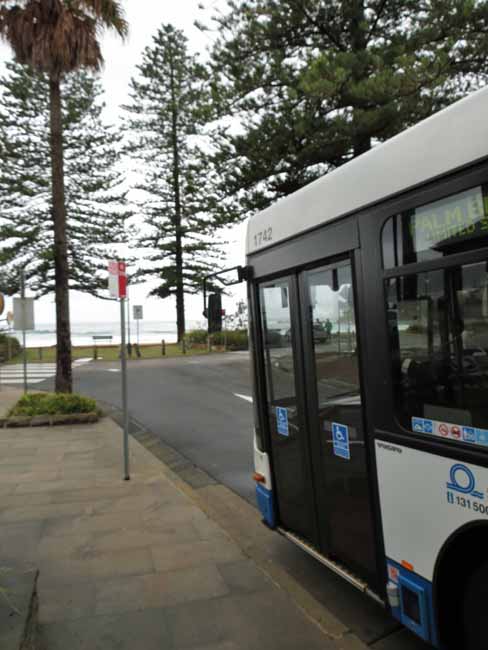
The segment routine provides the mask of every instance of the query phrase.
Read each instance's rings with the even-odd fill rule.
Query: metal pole
[[[138,348],[140,344],[139,327],[139,319],[136,321],[137,325],[137,342]]]
[[[23,356],[23,374],[24,394],[26,394],[28,389],[27,378],[27,362],[26,339],[26,332],[25,325],[26,327],[25,292],[25,274],[22,268],[21,275],[21,283],[22,317],[22,334]]]
[[[128,401],[127,374],[127,355],[126,344],[125,321],[125,299],[121,297],[120,302],[121,328],[121,351],[122,397],[123,417],[124,429],[123,433],[124,443],[124,480],[130,480],[129,467],[129,446],[128,442],[129,426]]]
[[[131,326],[130,305],[130,299],[128,294],[127,296],[127,310],[128,338],[128,342],[127,340],[128,346],[129,356],[131,357],[132,355],[131,338]]]

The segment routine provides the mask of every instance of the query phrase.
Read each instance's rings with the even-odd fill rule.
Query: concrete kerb
[[[33,427],[56,426],[72,425],[77,424],[87,424],[99,422],[99,415],[95,411],[88,413],[83,413],[63,414],[51,415],[29,416],[11,416],[0,419],[0,428],[24,428]]]
[[[267,552],[267,541],[272,539],[276,533],[267,529],[260,521],[255,510],[249,503],[201,469],[196,466],[188,459],[145,428],[142,424],[131,418],[130,423],[130,435],[157,458],[161,464],[164,475],[199,507],[207,516],[219,525],[242,551],[273,583],[287,595],[312,623],[316,625],[328,638],[334,641],[338,650],[367,650],[368,646],[363,642],[328,609],[313,596],[292,576],[284,569],[276,564]],[[100,409],[120,426],[123,415],[119,408],[105,402],[99,402]]]

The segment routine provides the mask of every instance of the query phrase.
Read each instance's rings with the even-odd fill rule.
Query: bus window
[[[384,268],[394,268],[398,266],[440,258],[452,254],[484,247],[488,244],[488,186],[474,188],[424,206],[391,217],[384,225],[382,236],[383,260]]]
[[[397,416],[404,428],[414,428],[414,418],[424,418],[433,421],[433,430],[421,432],[462,440],[462,428],[455,425],[488,429],[488,402],[485,397],[488,386],[488,275],[486,262],[394,278],[387,281],[388,320],[392,349],[392,366]]]
[[[275,283],[261,288],[261,301],[266,367],[267,386],[270,406],[286,406],[295,400],[295,389],[294,362],[292,348],[292,333],[288,294],[289,289],[287,281]]]
[[[309,278],[313,338],[319,402],[320,405],[331,403],[337,398],[356,396],[358,407],[360,403],[360,396],[358,366],[356,351],[356,334],[351,270],[349,265],[332,270],[321,270],[310,273]]]

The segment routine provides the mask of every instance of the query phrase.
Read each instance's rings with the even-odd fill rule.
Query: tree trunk
[[[66,226],[66,215],[64,181],[63,143],[60,80],[59,76],[52,76],[50,80],[50,120],[51,132],[50,137],[52,173],[52,214],[54,226],[55,295],[56,309],[56,337],[57,343],[56,376],[55,386],[56,392],[67,393],[72,392],[72,374],[71,345],[69,299],[69,271]]]
[[[186,328],[185,315],[185,309],[184,302],[185,304],[183,277],[183,261],[182,248],[181,233],[176,238],[176,270],[177,276],[176,299],[177,325],[177,330],[178,342],[182,341],[185,335]]]
[[[173,175],[175,215],[175,255],[176,277],[176,300],[177,332],[178,342],[182,341],[185,335],[186,328],[185,317],[185,305],[183,270],[183,252],[182,219],[180,184],[180,162],[178,140],[178,111],[173,68],[171,71],[171,75],[170,79],[171,83],[172,105],[172,134],[173,156]]]

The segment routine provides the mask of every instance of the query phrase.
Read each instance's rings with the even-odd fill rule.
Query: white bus
[[[488,649],[488,329],[488,89],[479,91],[255,215],[248,224],[247,267],[255,391],[255,475],[258,504],[265,522],[366,593],[390,606],[393,616],[434,647],[470,650]]]

